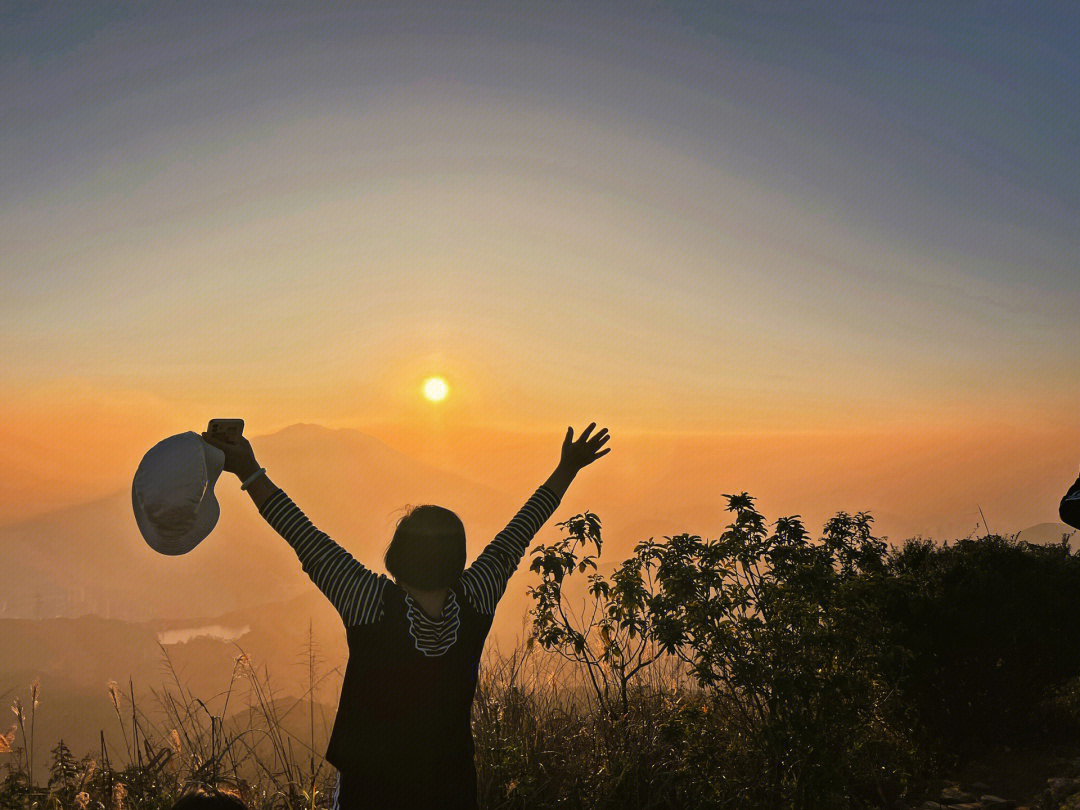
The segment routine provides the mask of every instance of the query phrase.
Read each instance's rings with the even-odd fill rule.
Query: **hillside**
[[[130,490],[0,528],[0,546],[5,549],[5,564],[0,572],[0,618],[73,617],[89,613],[141,622],[160,616],[184,620],[211,616],[309,592],[311,586],[290,547],[268,527],[230,474],[225,474],[214,490],[221,505],[221,517],[211,535],[185,556],[162,557],[147,546],[134,522]],[[301,424],[252,440],[262,462],[317,526],[374,569],[382,571],[381,558],[401,508],[410,504],[436,502],[452,508],[472,527],[470,553],[478,553],[483,538],[515,506],[509,497],[487,487],[416,461],[357,431],[335,430]]]
[[[108,695],[108,683],[115,680],[121,688],[121,711],[130,730],[130,690],[140,711],[156,727],[163,721],[161,698],[166,690],[177,696],[182,685],[185,697],[200,698],[215,712],[224,709],[224,694],[234,682],[229,714],[248,709],[248,684],[238,673],[233,683],[236,657],[242,649],[255,665],[260,681],[268,675],[275,697],[288,702],[306,694],[308,687],[307,650],[309,620],[319,682],[313,695],[332,721],[347,653],[343,628],[326,599],[317,593],[232,612],[197,622],[160,621],[136,622],[96,617],[36,619],[0,619],[0,648],[8,652],[0,666],[0,685],[8,700],[19,696],[28,707],[29,684],[36,678],[40,680],[40,703],[35,725],[36,739],[51,746],[62,737],[78,755],[99,748],[99,732],[105,731],[107,745],[121,752],[123,744],[120,723]],[[196,629],[210,624],[247,630],[230,642],[201,634],[184,643],[159,644],[166,633],[185,627]]]

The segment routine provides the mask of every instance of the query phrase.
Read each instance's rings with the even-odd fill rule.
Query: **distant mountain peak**
[[[334,437],[345,440],[380,446],[393,450],[381,440],[357,428],[332,428],[315,423],[298,422],[287,426],[272,433],[259,434],[259,438],[276,438],[293,439],[299,437],[324,439]]]
[[[1063,535],[1075,535],[1077,530],[1065,524],[1057,522],[1044,522],[1024,529],[1017,533],[1017,540],[1038,544],[1056,544],[1060,542]]]
[[[270,434],[262,434],[269,436],[274,436],[285,433],[309,432],[326,434],[331,433],[338,432],[337,430],[315,423],[298,422],[280,429]]]
[[[188,620],[221,616],[265,599],[265,594],[297,590],[306,585],[293,549],[272,537],[273,531],[246,500],[235,479],[225,479],[215,491],[223,514],[211,537],[187,555],[165,559],[148,548],[133,517],[130,484],[97,501],[61,509],[20,524],[0,527],[0,547],[5,551],[5,565],[0,568],[0,615],[8,618],[79,615],[85,613],[143,620],[153,615]],[[380,560],[397,511],[405,503],[446,503],[485,535],[499,530],[499,515],[512,514],[516,499],[452,471],[443,470],[409,456],[356,429],[331,429],[316,424],[299,423],[257,440],[259,459],[275,472],[275,479],[329,535],[363,559]]]

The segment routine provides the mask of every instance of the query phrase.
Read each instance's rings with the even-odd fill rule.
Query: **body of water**
[[[158,633],[158,641],[164,645],[183,643],[199,637],[207,637],[223,641],[232,641],[241,637],[250,631],[250,624],[237,628],[214,624],[190,628],[185,628],[162,631]]]

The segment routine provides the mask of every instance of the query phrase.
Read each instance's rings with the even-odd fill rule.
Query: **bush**
[[[889,676],[890,662],[903,655],[892,647],[881,620],[879,595],[885,578],[885,544],[870,533],[870,515],[840,513],[826,524],[821,542],[812,543],[797,516],[777,520],[771,533],[747,494],[727,497],[736,519],[715,542],[688,535],[667,538],[667,544],[643,543],[637,549],[656,570],[659,593],[649,601],[650,617],[664,649],[687,660],[701,685],[711,690],[737,724],[744,768],[733,785],[744,806],[806,808],[890,805],[906,794],[919,765],[917,748],[908,733],[909,717]]]
[[[902,689],[940,747],[963,755],[987,744],[1030,742],[1045,738],[1054,728],[1047,713],[1039,710],[1071,678],[1080,673],[1080,561],[1066,545],[1038,546],[995,535],[939,547],[925,540],[910,540],[886,564],[894,582],[885,611],[895,641],[910,652],[907,666],[897,672]]]
[[[661,654],[650,641],[654,635],[645,608],[646,599],[652,595],[652,582],[643,578],[643,557],[637,554],[618,566],[610,582],[598,573],[588,574],[588,590],[593,602],[589,620],[577,626],[566,606],[563,585],[567,577],[597,568],[595,555],[587,555],[579,561],[577,554],[591,543],[599,554],[602,547],[600,518],[588,512],[558,524],[568,535],[550,546],[540,545],[533,549],[530,570],[540,575],[540,584],[527,590],[537,603],[529,612],[534,618],[529,644],[537,641],[543,648],[579,665],[585,672],[597,707],[615,718],[629,711],[630,686]]]
[[[772,533],[746,493],[728,498],[735,520],[716,542],[685,534],[638,544],[634,556],[619,565],[610,584],[596,573],[589,576],[595,619],[578,628],[563,605],[564,577],[596,567],[594,557],[577,558],[578,548],[593,540],[599,553],[599,520],[588,512],[565,521],[570,537],[552,546],[537,548],[532,570],[541,576],[541,585],[529,591],[535,598],[533,634],[543,647],[585,666],[599,706],[617,732],[628,715],[629,680],[663,653],[687,665],[713,710],[708,750],[680,760],[695,759],[694,796],[710,805],[772,808],[851,807],[892,804],[907,793],[921,765],[909,729],[913,723],[890,677],[904,652],[893,647],[882,622],[880,594],[886,590],[886,545],[870,533],[870,515],[841,513],[826,524],[821,542],[812,544],[797,516],[778,520]],[[667,734],[681,735],[695,714],[664,725]],[[638,771],[620,754],[621,780]],[[623,741],[623,732],[604,737]],[[591,630],[599,628],[595,650]]]

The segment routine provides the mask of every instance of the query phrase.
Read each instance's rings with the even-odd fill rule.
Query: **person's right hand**
[[[260,468],[255,458],[253,450],[247,439],[242,435],[236,443],[227,443],[215,437],[211,437],[206,431],[200,435],[209,444],[225,452],[224,470],[232,473],[242,480]]]
[[[577,440],[573,440],[573,428],[569,426],[562,446],[560,465],[574,472],[579,470],[611,451],[609,449],[599,450],[611,437],[606,428],[602,429],[594,436],[590,438],[590,434],[596,423],[590,423]]]

